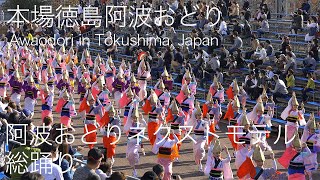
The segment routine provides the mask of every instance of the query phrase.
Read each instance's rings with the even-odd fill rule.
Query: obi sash
[[[106,78],[111,77],[113,77],[113,73],[106,73]]]
[[[161,147],[160,146],[159,151],[158,153],[162,155],[171,155],[172,151],[172,149],[170,148],[165,147]]]
[[[285,119],[289,122],[297,123],[296,122],[298,121],[298,117],[296,116],[289,116]]]
[[[239,140],[239,142],[244,142],[244,144],[246,144],[250,145],[250,140],[251,142],[250,138],[244,137],[240,137]]]
[[[58,74],[62,74],[62,68],[60,67],[56,67],[55,69],[55,73]]]
[[[4,88],[6,84],[7,83],[1,82],[0,83],[0,88]]]
[[[68,104],[68,100],[63,106],[62,108],[61,115],[62,116],[70,117],[70,112],[69,108],[64,107]]]

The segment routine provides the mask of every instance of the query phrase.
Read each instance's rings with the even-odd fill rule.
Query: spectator
[[[113,172],[109,178],[107,179],[110,180],[126,180],[126,177],[124,173],[122,172]]]
[[[233,1],[231,5],[230,10],[229,16],[230,20],[239,18],[240,12],[240,8],[238,3],[236,2],[238,1]]]
[[[245,59],[250,59],[251,57],[258,48],[260,43],[256,36],[257,35],[253,35],[251,38],[251,46],[249,50],[245,53]]]
[[[174,57],[170,47],[168,46],[166,49],[166,51],[163,58],[164,60],[165,65],[168,71],[170,71],[171,63],[172,62]]]
[[[25,173],[21,176],[21,180],[46,180],[44,176],[43,176],[37,172],[27,172]],[[2,178],[1,180],[3,180]]]
[[[164,175],[164,167],[160,164],[155,164],[157,165],[153,166],[153,172],[155,172],[159,179],[163,179]]]
[[[247,64],[244,59],[243,56],[243,54],[241,50],[239,49],[238,48],[237,53],[235,59],[236,59],[237,65],[237,66],[241,68],[247,66]]]
[[[320,61],[319,54],[319,50],[318,39],[313,39],[310,49],[310,51],[314,52],[313,53],[312,57],[318,62]]]
[[[229,52],[225,47],[223,44],[220,49],[220,55],[219,53],[220,57],[220,65],[221,67],[225,67],[227,63],[227,59],[225,58],[229,57]]]
[[[26,145],[23,145],[13,149],[11,150],[12,157],[17,157],[19,153],[23,153],[29,158],[25,158],[25,161],[21,162],[18,164],[17,165],[13,164],[11,168],[19,168],[15,166],[28,167],[32,163],[31,156],[32,158],[31,154],[35,155],[38,153],[40,153],[40,149],[38,148],[34,148],[32,147],[34,142],[33,140],[34,140],[33,134],[31,132],[27,131],[26,134]],[[11,174],[11,179],[19,179],[21,178],[21,174],[20,174],[16,171],[12,173]],[[16,161],[19,159],[17,158],[13,158],[14,161]]]
[[[182,55],[181,50],[178,46],[176,49],[176,52],[174,56],[174,60],[171,62],[171,66],[173,70],[173,72],[177,72],[177,68],[180,68],[184,60],[183,53]]]
[[[306,42],[310,42],[314,39],[316,34],[319,30],[319,25],[317,23],[317,18],[314,16],[312,16],[310,20],[307,21],[308,34],[306,34],[305,39]]]
[[[100,177],[101,180],[103,180],[111,176],[112,172],[112,163],[109,161],[105,162],[101,162],[100,166],[99,167],[96,171],[96,172]]]
[[[297,13],[294,13],[292,19],[293,17],[292,23],[292,27],[291,29],[293,34],[297,34],[298,30],[301,30],[302,32],[303,28],[303,20],[302,11],[300,8]]]
[[[270,40],[266,40],[266,52],[268,57],[275,55],[274,54],[274,49],[272,45]]]
[[[301,6],[300,8],[303,12],[304,15],[307,15],[308,14],[311,7],[309,1],[310,0],[304,0],[304,1]],[[306,17],[305,19],[307,19]]]
[[[255,99],[254,97],[256,86],[257,88],[258,83],[256,78],[254,72],[251,72],[251,74],[247,75],[245,79],[245,83],[244,87],[243,87],[246,92],[247,92],[250,97],[250,99]]]
[[[96,178],[100,179],[100,176],[95,172],[96,170],[100,165],[101,161],[103,157],[101,150],[95,148],[91,149],[90,149],[88,153],[87,165],[83,167],[77,168],[74,174],[73,179],[86,179],[91,176],[95,176]]]
[[[216,78],[217,76],[218,82],[220,82],[222,85],[223,83],[223,71],[222,73],[221,69],[217,69],[216,74]]]
[[[308,54],[308,56],[304,59],[303,63],[304,67],[302,70],[305,76],[306,75],[308,74],[306,73],[309,73],[314,70],[315,70],[317,65],[316,61],[313,57],[313,53],[311,50]]]
[[[243,30],[241,25],[239,24],[238,20],[235,20],[234,26],[233,27],[233,31],[239,33],[237,34],[242,34],[242,32]]]
[[[69,167],[72,166],[71,159],[69,158],[72,158],[70,154],[69,153],[69,147],[70,145],[66,142],[62,142],[58,149],[60,154],[62,155],[58,157],[56,161],[53,162],[58,165],[59,165],[64,173],[63,174],[64,180],[72,180],[73,171],[72,168]],[[65,158],[60,158],[63,157]],[[61,131],[60,132],[61,134]]]
[[[269,23],[266,15],[265,14],[261,16],[262,22],[260,24],[260,28],[258,29],[257,30],[258,37],[260,38],[262,34],[264,34],[268,32],[269,32]]]
[[[225,18],[221,18],[220,24],[218,32],[220,34],[223,36],[229,35],[228,34],[228,28],[226,23],[224,19]]]
[[[252,29],[250,24],[248,20],[245,20],[243,26],[243,33],[242,33],[245,39],[251,37],[252,35]]]
[[[258,66],[262,64],[266,61],[267,61],[267,55],[266,51],[264,47],[264,43],[260,43],[259,47],[258,51],[259,49],[258,53],[257,50],[254,54],[255,60],[255,65]]]
[[[143,176],[142,175],[141,180],[159,180],[159,179],[156,173],[152,171],[148,171],[146,172],[145,172]]]
[[[160,76],[159,77],[160,73],[162,73],[164,69],[164,61],[162,55],[163,54],[159,51],[157,54],[157,64],[156,66],[151,68],[152,69],[151,72],[153,78],[154,76],[154,79],[158,79]]]
[[[284,71],[284,74],[287,74],[288,70],[291,69],[295,72],[296,72],[297,66],[295,59],[293,58],[293,54],[289,52],[287,54],[287,60]]]
[[[4,161],[0,163],[0,180],[9,180],[10,179],[5,173],[6,170],[5,165],[5,157],[3,157],[3,159],[2,158],[2,156],[0,160],[2,160],[3,160]]]
[[[305,104],[307,102],[309,97],[308,98],[307,92],[314,91],[315,89],[315,83],[313,78],[311,74],[310,73],[306,76],[308,77],[308,81],[306,87],[303,89],[302,94],[302,100]]]
[[[294,73],[292,69],[289,69],[287,76],[286,75],[287,88],[290,89],[294,87],[295,87],[295,80]]]
[[[288,91],[286,86],[284,82],[282,81],[284,80],[279,79],[279,77],[280,76],[276,75],[275,74],[273,78],[276,83],[275,87],[272,91],[272,89],[270,89],[270,92],[274,93],[273,94],[273,98],[276,104],[277,103],[279,102],[277,98],[282,97],[287,97]]]
[[[243,45],[243,42],[241,38],[239,37],[237,32],[234,32],[233,37],[234,42],[233,45],[229,51],[231,54],[238,49],[241,49]]]
[[[47,157],[42,157],[36,161],[29,165],[28,170],[30,172],[37,172],[43,175],[45,179],[46,180],[62,180],[64,179],[61,167],[53,162],[57,159],[58,159],[58,147],[59,147],[54,141],[48,140],[46,141],[49,143],[44,143],[40,145],[41,153],[47,153],[51,154]],[[47,165],[44,167],[50,167],[50,172],[52,173],[47,173],[48,169],[41,167],[41,163],[43,166],[43,164]]]

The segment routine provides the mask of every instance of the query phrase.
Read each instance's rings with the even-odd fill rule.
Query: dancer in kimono
[[[213,100],[217,99],[219,103],[219,104],[224,102],[224,89],[221,84],[217,79],[215,75],[214,78],[213,82],[210,87],[209,90],[210,93],[213,99]]]
[[[169,108],[168,117],[167,115],[166,122],[171,125],[170,126],[173,131],[174,135],[178,138],[179,141],[181,140],[181,138],[182,132],[181,134],[182,129],[180,129],[180,126],[184,126],[185,124],[185,115],[181,108],[179,110],[179,107],[177,105],[176,100],[172,100],[172,102]],[[181,142],[180,142],[177,143],[178,149],[179,150],[180,150],[181,144]],[[170,134],[170,138],[172,139],[174,138],[173,134]]]
[[[96,133],[98,127],[99,129],[99,124],[96,122],[101,120],[97,120],[97,116],[100,117],[102,117],[102,109],[103,107],[101,103],[97,106],[95,106],[95,100],[92,94],[87,91],[87,92],[81,103],[79,108],[79,112],[85,112],[85,116],[84,125],[85,123],[84,132],[86,141],[83,143],[88,144],[89,148],[92,149],[97,142],[97,137]],[[97,100],[100,102],[99,99]]]
[[[43,121],[45,117],[49,117],[53,118],[52,112],[54,97],[54,93],[50,91],[50,90],[47,84],[44,85],[46,86],[44,86],[42,91],[43,93],[41,94],[42,108],[41,107],[42,113],[41,111],[42,115],[42,121]]]
[[[2,98],[6,98],[7,96],[7,88],[9,85],[9,80],[10,80],[8,75],[6,74],[3,66],[1,66],[0,69],[0,95]]]
[[[71,60],[66,67],[66,70],[68,74],[70,86],[71,92],[74,92],[75,82],[75,80],[77,72],[76,73],[77,69],[73,61]]]
[[[232,101],[229,102],[227,108],[227,112],[225,114],[224,119],[228,119],[229,121],[229,126],[233,126],[237,124],[237,120],[240,116],[241,115],[240,110],[240,104],[239,100],[237,96],[235,96]]]
[[[190,72],[187,68],[185,72],[185,73],[182,79],[182,85],[186,84],[187,85],[189,86],[190,82],[191,84],[192,77]]]
[[[32,76],[29,76],[28,80],[27,78],[27,83],[24,83],[23,87],[22,87],[25,93],[24,109],[31,111],[31,118],[34,114],[34,109],[38,95],[38,90],[35,85],[34,80]]]
[[[187,85],[183,85],[179,94],[176,98],[177,101],[184,112],[186,116],[186,120],[187,122],[189,118],[192,113],[192,112],[194,108],[194,103],[195,97],[192,95],[191,94],[188,86]]]
[[[193,140],[194,138],[195,142],[193,145],[193,152],[196,164],[199,166],[199,171],[203,172],[202,161],[205,156],[205,149],[204,147],[206,143],[206,135],[208,130],[209,132],[208,126],[208,122],[202,118],[202,113],[199,102],[197,102],[194,110],[191,117],[188,122],[188,125],[193,127],[194,135]]]
[[[122,95],[122,94],[125,90],[126,81],[125,81],[124,77],[123,72],[119,71],[117,77],[112,84],[112,85],[114,89],[114,99],[116,103],[116,106],[120,107],[119,106],[119,100],[121,99]]]
[[[232,170],[230,166],[231,157],[228,150],[224,145],[224,149],[221,148],[220,141],[217,139],[210,144],[210,147],[208,152],[208,156],[204,172],[206,176],[209,176],[209,180],[222,180],[224,179],[229,180],[233,179],[233,175]],[[224,151],[227,156],[224,160],[220,154]]]
[[[143,118],[142,114],[139,115],[138,108],[138,102],[135,102],[133,106],[130,108],[127,121],[124,127],[124,132],[129,132],[128,135],[127,147],[126,156],[129,162],[129,164],[133,169],[133,175],[134,177],[138,177],[138,175],[136,169],[136,165],[138,165],[139,161],[139,149],[141,146],[143,136],[144,138],[144,133],[143,129],[145,129],[147,124]]]
[[[60,81],[63,73],[64,67],[64,63],[60,62],[62,61],[62,58],[60,54],[57,54],[54,61],[52,63],[53,67],[54,67],[57,80],[58,81]]]
[[[294,92],[293,92],[292,96],[288,103],[288,105],[281,114],[281,117],[282,119],[287,121],[286,126],[287,124],[287,140],[289,141],[298,130],[298,127],[301,126],[306,125],[306,123],[304,117],[304,112],[305,112],[303,102],[301,105],[301,110],[298,109],[299,104],[296,98],[296,96]],[[287,147],[291,145],[288,142]]]
[[[173,129],[171,133],[172,135],[173,133],[173,139],[165,135],[167,134],[166,129],[159,129],[156,135],[156,140],[154,146],[153,144],[152,152],[157,155],[157,163],[161,164],[164,168],[164,175],[163,180],[171,180],[173,171],[172,168],[174,159],[178,158],[178,154],[177,143],[179,141],[178,137],[174,134]]]
[[[129,79],[126,86],[126,90],[128,87],[131,87],[132,92],[136,93],[134,94],[139,94],[140,90],[140,88],[139,84],[138,84],[136,79],[133,73],[130,79],[130,81]]]
[[[54,85],[56,85],[56,78],[53,72],[53,70],[51,66],[48,66],[47,71],[47,75],[46,73],[45,81],[43,82],[47,83],[49,90],[54,93]]]
[[[285,176],[285,174],[278,174],[277,171],[277,164],[273,152],[270,153],[270,158],[272,161],[272,167],[270,168],[265,168],[264,165],[266,159],[265,158],[264,152],[261,148],[259,144],[258,144],[254,146],[254,152],[253,150],[252,160],[254,160],[255,164],[254,176],[251,176],[252,179],[260,180],[275,179],[282,179],[282,180],[286,179]]]
[[[278,160],[278,161],[283,167],[288,169],[288,180],[305,180],[306,178],[305,176],[306,168],[308,165],[306,159],[310,158],[311,154],[312,154],[306,143],[301,143],[299,136],[300,135],[296,132],[297,133],[292,136],[294,136],[292,141],[289,146],[284,153]]]
[[[68,129],[68,130],[75,131],[73,127],[71,125],[71,117],[75,117],[77,114],[75,108],[74,100],[71,95],[71,97],[66,89],[62,90],[64,91],[61,91],[58,102],[56,108],[56,112],[60,113],[60,123],[65,125]]]
[[[82,76],[82,77],[79,81],[78,85],[78,89],[77,91],[80,96],[80,101],[81,103],[87,91],[90,87],[89,83],[86,79],[86,78]]]
[[[59,80],[56,86],[58,90],[59,89],[61,92],[64,88],[65,89],[69,92],[67,93],[71,93],[71,87],[68,75],[65,71],[65,73],[63,73],[63,77]]]
[[[171,74],[170,76],[165,66],[164,69],[164,70],[162,74],[161,73],[161,77],[165,86],[166,90],[170,91],[173,90],[173,79]]]
[[[252,135],[249,130],[250,126],[250,123],[247,116],[246,111],[244,108],[243,111],[241,115],[238,119],[237,125],[238,123],[239,125],[244,127],[239,127],[237,128],[237,132],[242,132],[242,134],[237,134],[236,136],[238,137],[238,141],[237,146],[238,144],[237,150],[235,154],[235,166],[238,170],[241,166],[245,166],[245,162],[247,157],[250,157],[252,153],[250,154],[251,147],[251,143]],[[240,177],[238,178],[242,178],[244,177]]]
[[[239,94],[240,90],[236,79],[235,78],[227,90],[226,93],[229,100],[232,99],[232,101],[235,96],[239,96]]]
[[[164,122],[161,120],[159,120],[159,116],[161,116],[163,111],[163,109],[160,103],[160,101],[158,101],[158,98],[156,94],[152,89],[151,92],[151,93],[147,100],[146,100],[144,105],[142,108],[146,115],[148,115],[148,135],[151,145],[154,145],[156,138],[155,132],[158,130],[160,123]]]
[[[107,108],[106,106],[106,111],[102,119],[103,124],[101,128],[101,132],[103,135],[103,141],[104,147],[106,150],[106,158],[108,158],[112,163],[113,164],[115,160],[114,161],[114,157],[116,153],[115,148],[116,150],[116,143],[118,139],[116,139],[121,137],[121,130],[120,128],[121,124],[121,120],[119,116],[117,115],[115,110],[112,104],[110,104]]]
[[[253,109],[249,114],[248,112],[248,118],[251,120],[258,130],[263,131],[271,131],[271,129],[272,123],[271,125],[272,112],[270,111],[269,110],[267,114],[264,114],[264,108],[261,96],[257,99],[257,102]],[[268,138],[270,133],[262,133],[260,138],[263,143],[263,146],[267,148],[271,148],[270,147],[265,139]],[[261,127],[261,126],[265,126],[266,127]]]
[[[304,143],[306,143],[311,152],[311,154],[306,160],[307,164],[305,168],[306,168],[306,171],[309,177],[309,179],[312,179],[312,173],[318,169],[317,154],[318,153],[320,152],[320,135],[316,133],[316,130],[318,130],[318,127],[315,121],[314,113],[311,113],[310,117],[305,127],[304,128],[303,134],[301,140]]]
[[[17,69],[14,73],[14,77],[13,75],[9,81],[9,83],[12,89],[11,93],[11,97],[10,97],[12,102],[15,102],[17,106],[20,106],[21,96],[22,89],[23,85],[23,83],[20,77],[20,75],[18,71]]]
[[[96,95],[99,100],[104,107],[111,102],[109,96],[110,93],[107,87],[103,82],[104,81],[100,79],[104,78],[101,76],[98,80],[98,85],[97,85],[99,90],[97,95]]]
[[[120,107],[120,108],[124,108],[124,111],[123,118],[124,116],[123,125],[125,125],[127,120],[129,111],[131,107],[132,107],[135,102],[140,102],[139,98],[136,94],[135,95],[129,85],[129,88],[123,93],[125,93],[123,97],[121,99],[119,103]],[[127,133],[126,131],[125,133]]]
[[[106,65],[106,71],[105,75],[106,83],[108,89],[111,93],[113,90],[112,82],[113,83],[115,79],[114,77],[116,76],[116,67],[115,67],[112,59],[110,55],[109,57]]]
[[[170,102],[170,98],[171,98],[170,94],[166,89],[165,91],[165,86],[162,80],[160,78],[159,80],[154,87],[155,91],[156,95],[157,93],[158,99],[159,99],[161,104],[164,109],[164,110],[169,106]]]
[[[211,92],[208,92],[207,97],[206,103],[204,104],[203,105],[203,117],[207,117],[209,120],[209,125],[210,131],[211,133],[215,133],[215,128],[220,129],[218,125],[220,118],[222,114],[221,110],[221,106],[219,104],[217,99],[214,103],[212,97],[210,93]],[[213,135],[210,134],[208,138],[208,145],[213,139]]]
[[[137,75],[138,79],[138,83],[140,87],[139,96],[140,100],[144,100],[147,96],[147,89],[146,91],[147,84],[147,80],[149,80],[151,78],[150,69],[151,71],[149,63],[142,60],[139,65],[138,69],[138,73]]]

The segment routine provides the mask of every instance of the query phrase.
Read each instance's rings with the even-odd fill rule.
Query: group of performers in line
[[[272,125],[271,120],[274,115],[275,104],[264,90],[251,112],[246,113],[246,96],[243,89],[235,79],[226,91],[215,77],[208,91],[206,102],[201,105],[195,98],[197,82],[188,70],[183,77],[180,92],[173,92],[173,78],[165,68],[160,78],[149,94],[147,90],[147,81],[151,79],[149,63],[145,61],[144,53],[138,58],[139,65],[136,76],[132,71],[130,64],[123,61],[119,67],[115,66],[111,57],[105,61],[99,55],[93,60],[88,50],[84,50],[80,62],[72,47],[67,52],[64,46],[57,50],[51,45],[41,45],[38,50],[24,46],[19,48],[16,44],[7,43],[2,49],[2,54],[0,70],[0,96],[5,100],[21,105],[21,97],[24,92],[24,109],[30,111],[32,118],[39,96],[41,100],[42,119],[48,116],[53,116],[53,111],[60,113],[60,122],[73,131],[72,122],[72,117],[79,116],[83,119],[85,139],[90,149],[96,145],[97,133],[103,134],[103,143],[106,150],[106,157],[114,162],[116,143],[120,131],[128,136],[126,156],[133,171],[133,176],[138,176],[135,167],[139,162],[139,152],[144,153],[143,140],[144,131],[141,129],[146,128],[149,142],[152,146],[152,152],[157,154],[158,162],[165,167],[164,180],[171,179],[173,162],[179,160],[179,151],[182,146],[181,141],[188,131],[187,126],[192,126],[193,138],[193,153],[195,162],[201,170],[213,180],[224,179],[233,179],[233,174],[230,167],[231,156],[227,148],[221,145],[219,139],[213,135],[216,130],[220,130],[219,123],[220,119],[227,119],[229,123],[228,135],[234,151],[235,165],[238,170],[237,175],[239,179],[268,179],[272,178],[285,179],[305,178],[305,171],[311,178],[311,172],[318,170],[317,155],[319,148],[319,134],[315,134],[318,128],[312,113],[309,122],[305,121],[303,103],[300,109],[295,93],[290,99],[286,108],[281,114],[281,118],[287,121],[287,137],[292,140],[287,144],[283,155],[278,160],[281,165],[288,169],[288,173],[279,173],[274,155],[267,141]],[[269,168],[264,167],[265,153],[269,153],[273,166]],[[225,93],[228,100],[227,111],[223,117],[221,107],[225,100]],[[298,135],[298,126],[305,126],[302,138]],[[208,148],[207,160],[203,169],[203,162],[206,151],[206,144]],[[80,102],[75,102],[73,94],[80,94]],[[265,131],[260,136],[252,132],[257,130]],[[57,106],[52,105],[57,99]],[[164,131],[165,127],[172,130]],[[221,155],[224,151],[225,159]],[[58,99],[54,94],[59,94]],[[235,128],[229,126],[241,126]]]

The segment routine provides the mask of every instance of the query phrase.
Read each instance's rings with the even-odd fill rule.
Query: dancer
[[[301,105],[301,110],[298,109],[299,104],[296,98],[296,96],[294,92],[293,92],[291,97],[288,103],[288,105],[281,114],[281,117],[282,119],[287,121],[286,126],[287,124],[287,140],[288,140],[292,139],[293,135],[298,131],[298,127],[301,126],[306,125],[306,123],[304,117],[304,112],[305,112],[303,102]],[[291,145],[288,142],[287,147]]]
[[[101,132],[103,135],[103,141],[104,147],[106,150],[106,158],[108,158],[110,160],[113,165],[114,163],[114,157],[116,153],[115,148],[116,150],[116,145],[117,137],[121,136],[121,132],[120,128],[121,124],[121,120],[119,116],[117,115],[115,110],[112,104],[108,104],[110,105],[107,107],[106,106],[106,111],[102,119],[103,125],[102,123]]]
[[[211,143],[208,153],[208,156],[204,172],[209,178],[211,180],[220,180],[224,179],[228,180],[233,178],[232,170],[230,166],[231,157],[228,150],[225,145],[223,149],[222,150],[220,143],[221,142],[217,139]],[[224,160],[221,156],[222,151],[226,151],[225,152],[227,156]]]
[[[209,132],[208,126],[208,122],[203,119],[202,116],[202,111],[201,111],[199,102],[196,102],[196,106],[192,114],[192,117],[189,119],[188,124],[188,125],[193,127],[194,135],[193,139],[194,137],[195,142],[193,145],[193,151],[196,164],[199,166],[199,171],[201,172],[203,171],[202,162],[203,159],[205,155],[205,151],[204,147],[206,143],[206,135],[208,130]]]
[[[130,108],[127,121],[124,127],[124,131],[129,132],[128,136],[127,147],[126,156],[129,162],[129,164],[133,169],[133,175],[134,177],[138,177],[137,171],[136,170],[136,166],[139,162],[139,148],[141,147],[142,137],[144,137],[144,132],[146,132],[141,130],[145,129],[147,124],[143,118],[142,114],[139,115],[138,108],[138,102],[135,102],[133,107]]]

